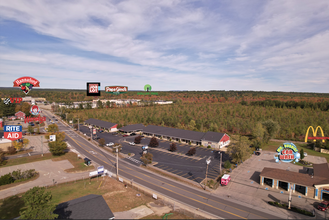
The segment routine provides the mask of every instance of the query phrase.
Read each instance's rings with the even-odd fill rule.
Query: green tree
[[[54,219],[58,217],[58,215],[53,213],[56,209],[56,205],[52,204],[52,197],[51,192],[45,192],[45,188],[43,187],[33,187],[33,188],[26,192],[22,197],[23,200],[25,204],[26,209],[23,211],[21,209],[20,214],[21,215],[20,219]]]
[[[0,166],[6,164],[7,162],[5,159],[5,153],[1,148],[0,151]]]
[[[98,100],[97,103],[97,108],[101,108],[99,109],[103,108],[103,104],[101,100]]]
[[[56,141],[50,142],[48,143],[49,149],[49,150],[53,155],[58,156],[56,155],[61,155],[65,154],[65,150],[67,149],[67,145],[66,142],[57,140],[57,139],[56,137]]]
[[[28,132],[30,133],[34,133],[34,130],[32,126],[30,125],[28,125]]]
[[[266,132],[265,133],[264,139],[265,143],[268,143],[270,139],[274,138],[278,133],[280,129],[280,125],[276,122],[272,121],[274,120],[269,119],[269,120],[264,121],[262,124],[265,129]]]
[[[79,103],[78,107],[79,105],[79,109],[84,109],[83,103]]]
[[[229,160],[226,160],[224,163],[224,168],[229,169],[231,168],[231,164]]]
[[[57,125],[58,124],[50,124],[48,127],[48,133],[54,133],[59,131],[59,129]]]
[[[192,119],[189,123],[188,128],[190,130],[195,130],[196,124],[197,123],[193,120]]]
[[[304,150],[302,149],[301,148],[300,155],[301,160],[305,159],[304,158]]]
[[[151,164],[153,159],[153,155],[150,153],[145,153],[147,154],[143,154],[141,158],[140,158],[142,162],[143,162],[146,167],[148,165],[146,164]]]
[[[105,144],[105,140],[106,139],[102,138],[100,139],[99,140],[99,146],[103,147]]]
[[[23,143],[24,149],[29,143],[29,139],[25,138],[23,139]]]
[[[238,163],[242,162],[248,158],[249,158],[251,151],[249,145],[250,147],[250,142],[247,137],[239,136],[240,137],[232,136],[232,140],[230,145],[227,150],[227,151],[233,162]]]

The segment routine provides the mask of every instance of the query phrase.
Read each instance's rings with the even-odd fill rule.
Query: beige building
[[[0,149],[2,149],[4,151],[8,151],[8,147],[11,147],[12,145],[12,141],[4,138],[0,138]]]

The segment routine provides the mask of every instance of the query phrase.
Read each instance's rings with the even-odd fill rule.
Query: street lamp
[[[206,171],[206,181],[204,190],[206,190],[207,180],[208,167],[211,161],[210,158],[210,156],[206,161],[207,166]]]

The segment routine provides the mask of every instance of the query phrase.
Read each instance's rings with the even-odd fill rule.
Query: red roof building
[[[21,111],[20,111],[16,113],[15,114],[16,118],[19,119],[24,119],[25,117],[25,113]]]

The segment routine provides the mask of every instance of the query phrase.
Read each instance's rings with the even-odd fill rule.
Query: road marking
[[[171,190],[158,185],[152,183],[152,182],[148,182],[151,184],[158,187],[176,194],[189,199],[213,208],[230,214],[244,219],[247,219],[243,217],[227,211],[210,205],[202,202],[200,201],[186,196],[175,192]],[[250,212],[239,209],[233,206],[230,206],[226,204],[213,200],[212,201],[216,203],[217,203],[234,208],[234,209],[238,210],[255,215],[260,217],[264,219],[264,217]],[[172,185],[167,183],[166,185],[169,185],[175,188],[179,188],[179,189],[190,193],[202,198],[207,198],[194,193]],[[130,174],[123,170],[119,168],[120,171],[132,176],[135,178],[145,181],[141,177]],[[69,136],[67,136],[84,150],[88,153],[88,151],[86,150],[78,144],[76,140]],[[96,156],[94,156],[103,162],[114,168],[116,168],[111,164],[110,164]],[[142,173],[141,174],[150,178],[150,179],[154,179],[154,178]],[[124,165],[121,165],[130,170],[132,170],[132,169]],[[92,148],[88,146],[82,143],[81,143],[90,149]],[[114,163],[114,161],[110,159],[107,160],[112,161],[110,162]]]

